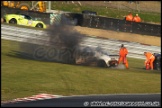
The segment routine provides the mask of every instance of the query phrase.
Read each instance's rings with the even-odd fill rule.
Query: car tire
[[[43,28],[43,24],[39,23],[36,25],[36,27],[41,28]]]
[[[17,20],[13,18],[14,19],[12,19],[8,22],[11,24],[17,24]]]
[[[4,18],[3,17],[3,22],[6,23],[6,19]]]

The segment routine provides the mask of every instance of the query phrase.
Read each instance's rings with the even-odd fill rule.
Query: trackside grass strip
[[[130,70],[120,69],[100,68],[98,67],[82,66],[66,64],[57,63],[53,62],[46,62],[27,59],[20,58],[15,56],[11,52],[13,45],[11,41],[1,39],[1,60],[2,58],[1,65],[1,97],[2,101],[13,100],[11,99],[27,97],[41,93],[47,93],[57,95],[67,95],[65,96],[76,95],[102,94],[111,94],[130,93],[128,94],[135,93],[161,93],[161,72],[156,70],[152,71],[144,70],[144,60],[138,59],[128,58]]]

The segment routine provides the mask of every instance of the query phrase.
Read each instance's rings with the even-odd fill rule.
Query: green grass
[[[120,19],[124,19],[123,15],[124,16],[126,16],[128,13],[129,12],[125,10],[121,10],[110,8],[106,8],[103,6],[91,6],[93,5],[89,6],[90,5],[86,6],[88,5],[81,6],[73,4],[67,4],[65,3],[63,4],[59,2],[52,2],[52,4],[51,9],[54,10],[59,10],[73,12],[80,13],[84,10],[88,10],[97,12],[98,15],[100,15],[108,17],[116,18]],[[160,13],[146,12],[141,11],[139,12],[134,11],[131,13],[135,16],[136,13],[139,13],[142,20],[142,22],[148,22],[161,23],[161,15]]]
[[[81,6],[74,4],[68,4],[64,3],[63,5],[60,1],[53,1],[51,5],[51,9],[53,10],[57,10],[66,11],[80,13],[84,10],[88,10],[97,12],[98,15],[100,15],[108,17],[116,18],[120,19],[124,19],[123,15],[124,16],[126,16],[128,14],[128,10],[116,9],[111,8],[107,8],[104,6],[97,6],[87,5]],[[161,22],[161,13],[149,12],[140,11],[140,12],[133,10],[132,13],[135,17],[136,12],[137,14],[138,12],[142,20],[142,22],[156,23],[160,24]],[[32,7],[31,2],[25,2],[28,3]],[[47,5],[48,7],[48,4]]]
[[[103,68],[86,66],[80,66],[65,64],[50,62],[45,62],[27,59],[23,59],[18,57],[12,56],[11,51],[13,47],[16,47],[16,44],[13,44],[13,42],[1,39],[1,60],[2,58],[1,65],[2,70],[1,75],[1,97],[2,101],[11,100],[17,98],[21,98],[33,95],[40,93],[47,93],[57,95],[76,95],[99,94],[107,94],[130,93],[161,93],[161,72],[154,70],[155,71],[150,71],[142,69],[143,68],[144,60],[138,59],[128,58],[129,65],[130,69],[128,70]]]

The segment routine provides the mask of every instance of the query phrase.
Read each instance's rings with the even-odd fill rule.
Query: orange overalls
[[[133,15],[132,14],[128,14],[126,17],[126,21],[132,21],[133,19]]]
[[[139,16],[135,16],[133,19],[134,22],[141,22],[141,18]]]
[[[126,57],[128,53],[128,51],[125,47],[121,47],[123,48],[120,48],[119,55],[118,65],[120,62],[124,62],[123,63],[128,70],[128,62]]]
[[[39,1],[38,4],[39,8],[39,12],[45,12],[46,10],[45,4],[46,5],[44,1]]]
[[[153,63],[155,59],[155,57],[152,53],[148,52],[145,53],[146,59],[144,63],[146,67],[147,63],[151,64],[150,65],[150,67],[153,71]]]

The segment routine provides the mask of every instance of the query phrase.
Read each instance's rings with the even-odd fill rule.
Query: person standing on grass
[[[133,16],[131,12],[125,17],[126,22],[127,21],[132,21],[133,20]]]
[[[148,52],[144,52],[144,54],[146,58],[145,63],[144,61],[145,68],[147,64],[149,64],[152,71],[154,69],[153,64],[153,63],[155,59],[155,57],[152,53]]]
[[[128,51],[126,47],[124,47],[124,44],[121,44],[120,51],[119,50],[119,55],[118,64],[119,64],[122,62],[125,66],[127,70],[129,68],[128,65],[127,57]]]
[[[135,17],[133,17],[133,21],[136,22],[141,22],[141,19],[137,13]]]

